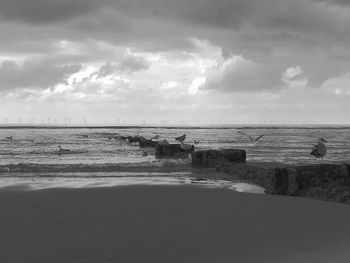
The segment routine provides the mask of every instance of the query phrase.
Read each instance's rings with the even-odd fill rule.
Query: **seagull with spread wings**
[[[238,134],[246,136],[250,143],[254,144],[260,139],[265,135],[260,135],[256,137],[255,138],[246,133],[241,131],[237,131]]]

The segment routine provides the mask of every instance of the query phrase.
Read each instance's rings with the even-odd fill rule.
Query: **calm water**
[[[72,173],[75,167],[80,165],[91,166],[117,166],[124,167],[121,171],[115,170],[107,176],[97,173],[74,174],[70,176],[66,174],[39,174],[41,178],[66,178],[61,183],[69,182],[68,178],[90,178],[89,184],[96,184],[95,177],[107,178],[111,181],[110,177],[125,179],[131,177],[137,182],[145,183],[150,177],[152,182],[164,182],[164,173],[157,174],[151,173],[141,174],[148,169],[135,170],[130,167],[157,167],[164,164],[164,160],[156,160],[153,149],[147,149],[148,155],[143,157],[144,150],[120,140],[108,139],[108,137],[119,135],[125,136],[137,134],[149,138],[157,134],[171,142],[175,142],[174,138],[183,134],[187,134],[186,142],[191,144],[195,140],[200,142],[194,146],[198,149],[207,149],[238,148],[247,150],[247,161],[281,162],[286,163],[313,163],[314,161],[309,151],[316,142],[318,137],[325,137],[328,141],[327,146],[328,152],[324,161],[330,163],[350,161],[350,129],[346,127],[330,128],[319,127],[311,128],[264,128],[244,127],[246,128],[204,129],[195,129],[139,128],[127,129],[123,128],[107,129],[88,129],[84,128],[74,129],[0,129],[0,175],[2,179],[2,185],[6,184],[6,180],[15,179],[19,180],[24,177],[34,180],[38,179],[38,173],[31,173],[31,167],[50,166],[53,171],[52,167],[57,167],[57,173],[63,167],[72,167]],[[253,145],[243,136],[236,133],[239,129],[253,136],[264,134],[263,138]],[[20,174],[9,173],[7,169],[8,165],[28,166],[28,170]],[[168,184],[173,179],[186,181],[190,176],[185,172],[168,175]],[[58,145],[72,150],[71,154],[58,154]],[[172,160],[171,166],[183,165],[191,160],[182,160],[177,162]],[[129,167],[131,169],[129,174],[120,174],[128,171]],[[5,138],[9,136],[13,136],[12,141]]]

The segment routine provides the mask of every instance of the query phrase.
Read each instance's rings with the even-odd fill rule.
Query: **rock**
[[[156,141],[151,141],[153,140],[144,139],[146,140],[140,140],[139,143],[140,148],[152,147],[156,147],[157,143]]]
[[[350,164],[348,163],[344,165],[347,167],[348,174],[349,176],[345,179],[344,184],[348,186],[350,186]]]
[[[221,171],[227,174],[231,175],[231,177],[235,179],[239,178],[240,179],[249,181],[254,183],[262,187],[267,189],[269,188],[274,189],[271,183],[273,179],[271,178],[273,177],[275,173],[273,169],[264,168],[252,166],[248,164],[244,163],[228,163],[227,161],[227,163],[223,165],[216,168],[217,171]]]
[[[190,150],[184,149],[182,148],[180,144],[159,143],[158,143],[156,145],[156,157],[160,158],[161,157],[172,157],[187,158],[189,153],[191,153],[193,148],[192,146]]]
[[[295,167],[298,176],[297,178],[298,184],[301,188],[305,188],[309,186],[317,186],[322,184],[331,182],[338,181],[344,184],[349,181],[349,177],[348,170],[346,165],[332,164],[319,164],[317,165],[301,166]]]
[[[246,154],[245,150],[228,149],[224,150],[215,150],[209,149],[211,150],[203,150],[192,153],[192,164],[193,166],[202,167],[215,167],[223,165],[228,162],[231,163],[241,163],[246,161]]]
[[[224,149],[226,150],[222,150],[221,152],[224,156],[229,162],[246,162],[246,152],[245,150],[235,149]]]
[[[272,173],[271,171],[270,176],[268,179],[268,183],[266,186],[266,192],[272,194],[287,194],[288,190],[288,171],[287,169],[283,169],[277,168]]]
[[[182,150],[190,152],[194,151],[194,145],[181,143],[180,146]]]
[[[141,141],[145,141],[146,139],[144,137],[136,135],[137,136],[128,136],[126,139],[127,142],[132,143],[136,143],[134,142],[140,143]]]
[[[141,147],[139,148],[154,147],[157,145],[157,142],[152,140],[147,139],[142,136],[137,135],[135,136],[121,136],[117,137],[128,142],[133,145],[137,145]]]
[[[296,166],[289,165],[287,166],[266,165],[248,164],[227,163],[218,167],[217,170],[229,174],[234,178],[244,179],[256,184],[265,188],[265,193],[283,195],[310,197],[330,201],[350,204],[350,181],[349,164],[323,164]]]

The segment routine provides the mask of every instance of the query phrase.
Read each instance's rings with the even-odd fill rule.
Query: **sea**
[[[173,159],[156,159],[154,148],[141,149],[138,145],[132,144],[118,138],[118,136],[142,136],[148,139],[158,134],[160,140],[166,139],[171,143],[176,143],[175,138],[186,133],[185,143],[194,144],[195,150],[208,149],[246,149],[248,162],[275,162],[289,164],[312,164],[316,162],[310,152],[319,137],[326,138],[327,154],[322,162],[327,163],[333,163],[350,162],[350,126],[262,126],[251,126],[211,127],[129,127],[124,126],[112,127],[0,127],[0,188],[19,187],[26,189],[41,189],[67,187],[71,188],[90,187],[102,187],[126,185],[185,184],[194,184],[206,187],[222,187],[238,191],[244,191],[262,193],[263,189],[237,179],[228,181],[212,179],[201,179],[200,174],[212,172],[191,168],[191,158]],[[237,132],[241,131],[253,137],[265,135],[253,145],[244,135]],[[58,146],[71,150],[65,154],[60,154]]]

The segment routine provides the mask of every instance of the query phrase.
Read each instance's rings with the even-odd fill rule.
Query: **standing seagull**
[[[247,138],[250,142],[250,143],[255,144],[258,140],[264,136],[265,135],[256,136],[258,137],[254,138],[251,136],[241,131],[237,131],[238,134],[246,136]]]
[[[186,137],[186,134],[182,134],[184,135],[175,138],[175,140],[180,142],[183,143]]]
[[[310,154],[314,156],[316,162],[316,158],[322,158],[323,161],[323,157],[326,155],[327,151],[326,147],[324,143],[328,141],[321,137],[320,137],[317,144],[313,146],[312,150]]]

